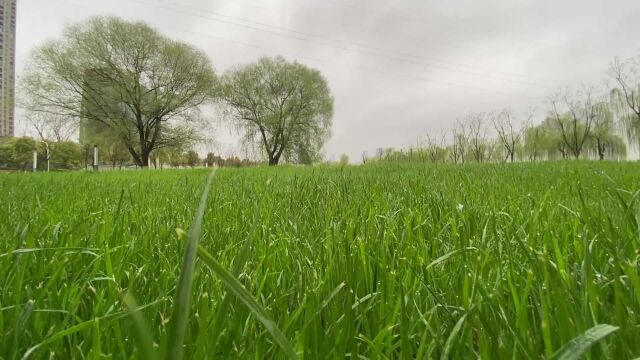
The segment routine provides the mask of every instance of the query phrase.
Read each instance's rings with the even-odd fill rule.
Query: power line
[[[505,92],[450,82],[430,79],[412,74],[401,73],[381,72],[382,69],[378,67],[368,67],[349,64],[342,64],[327,60],[301,55],[288,56],[303,59],[325,65],[328,64],[335,64],[343,68],[348,67],[384,75],[400,78],[404,78],[422,81],[431,84],[437,84],[457,88],[462,88],[500,95],[506,96],[510,96],[533,99],[540,102],[544,99],[528,95]],[[247,47],[255,48],[275,54],[286,54],[285,52],[277,51],[272,48],[258,45],[251,43],[242,42],[202,32],[197,32],[192,30],[188,30],[164,23],[148,21],[151,24],[163,28],[167,28],[186,33],[194,34],[230,43]],[[81,7],[89,10],[93,9],[70,0],[52,0],[59,2]]]
[[[503,71],[499,71],[495,69],[484,68],[473,65],[459,63],[443,60],[440,58],[430,57],[426,58],[422,57],[427,60],[449,65],[454,66],[466,67],[470,69],[474,69],[478,71],[493,73],[499,73],[524,79],[529,79],[535,82],[541,82],[545,83],[552,82],[556,82],[556,80],[547,79],[538,77],[533,77],[526,75],[513,72]],[[322,2],[314,2],[314,4],[320,4],[331,7],[330,3],[336,4],[334,6],[352,9],[352,10],[365,11],[370,10],[366,7],[346,4],[337,0],[326,0]],[[424,19],[418,19],[414,17],[398,14],[390,14],[394,17],[407,20],[413,22],[420,21],[424,21]],[[272,12],[281,13],[272,9],[253,5],[249,5],[251,7],[268,10]],[[241,1],[246,3],[255,4],[255,3],[244,0],[233,0],[236,2]],[[411,36],[403,36],[403,38],[409,38],[419,40],[419,38]],[[421,57],[413,54],[406,54],[407,56],[421,58]],[[400,37],[387,34],[389,36],[399,39]],[[193,9],[197,9],[199,12],[204,10],[191,7]],[[178,5],[175,1],[173,4]],[[166,1],[167,3],[171,3],[170,1]],[[319,6],[314,8],[319,9]],[[345,25],[343,22],[341,25]]]
[[[434,63],[412,54],[393,53],[389,50],[375,47],[363,44],[354,44],[361,48],[355,48],[350,44],[341,44],[332,39],[295,30],[259,22],[231,16],[219,13],[209,12],[193,7],[186,7],[199,12],[197,13],[189,12],[184,10],[185,6],[180,5],[180,8],[171,6],[159,5],[140,0],[129,0],[132,2],[163,9],[168,11],[181,13],[186,15],[240,27],[248,28],[253,30],[293,39],[305,42],[312,42],[346,51],[362,52],[364,51],[380,53],[393,60],[397,60],[416,65],[436,68],[487,78],[494,80],[500,80],[521,83],[525,83],[531,85],[544,85],[537,81],[533,81],[523,80],[505,77],[499,77],[473,71],[458,68],[464,65],[454,65],[439,61],[445,65],[441,65]],[[224,19],[225,18],[248,23],[244,24]],[[428,62],[419,62],[414,60],[408,59],[409,57]],[[265,27],[275,29],[276,31],[265,29]],[[223,19],[215,18],[222,17]]]

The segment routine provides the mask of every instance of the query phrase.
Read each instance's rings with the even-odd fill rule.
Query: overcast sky
[[[472,111],[492,111],[509,108],[520,114],[534,107],[539,121],[546,113],[545,97],[564,87],[578,87],[584,84],[601,85],[607,76],[607,67],[615,55],[625,58],[640,54],[640,0],[564,0],[560,1],[484,0],[451,1],[421,0],[297,0],[18,0],[17,39],[17,70],[19,76],[30,51],[43,42],[60,36],[65,25],[82,21],[93,15],[114,15],[128,19],[143,20],[169,37],[191,43],[207,52],[219,74],[236,64],[249,63],[264,55],[281,55],[289,60],[297,60],[321,71],[326,77],[335,100],[332,137],[326,147],[327,159],[338,159],[341,153],[347,153],[353,162],[359,160],[363,151],[373,154],[378,147],[407,147],[428,133],[436,134],[451,127],[457,119]],[[209,148],[223,153],[241,155],[233,133],[221,125],[216,125],[216,145]],[[18,113],[18,136],[29,131]]]

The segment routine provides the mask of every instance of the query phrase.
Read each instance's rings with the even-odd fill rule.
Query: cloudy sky
[[[640,54],[640,0],[573,0],[551,1],[529,0],[398,0],[108,0],[18,0],[17,59],[18,77],[31,50],[43,42],[60,36],[65,25],[96,15],[114,15],[128,19],[143,20],[166,35],[198,46],[209,55],[219,74],[237,64],[250,63],[262,56],[280,55],[290,60],[296,60],[318,69],[326,76],[335,99],[333,135],[326,147],[327,159],[336,159],[344,152],[357,162],[365,150],[372,155],[378,147],[408,147],[427,134],[437,134],[450,128],[457,119],[472,111],[485,112],[509,108],[519,115],[535,108],[538,121],[546,112],[545,98],[562,88],[603,84],[607,77],[607,68],[614,56],[625,58]],[[222,122],[215,121],[216,145],[206,145],[211,151],[241,155],[235,136]],[[30,131],[18,114],[18,134]]]

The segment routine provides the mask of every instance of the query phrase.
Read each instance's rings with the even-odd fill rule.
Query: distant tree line
[[[629,147],[637,149],[640,145],[640,56],[623,61],[616,59],[610,64],[609,75],[616,85],[611,89],[597,93],[593,88],[585,87],[578,91],[564,91],[549,97],[547,115],[537,124],[532,123],[533,113],[518,115],[508,109],[487,113],[470,113],[458,120],[452,128],[437,135],[428,134],[425,139],[420,139],[415,146],[402,150],[379,148],[373,156],[363,153],[363,161],[417,161],[445,163],[537,161],[563,159],[575,159],[622,160],[626,159]]]
[[[61,170],[75,170],[91,167],[93,160],[93,147],[70,141],[39,141],[30,137],[14,137],[12,138],[0,138],[0,170],[32,171],[33,167],[33,152],[37,152],[37,167],[39,171],[48,170],[54,171]],[[266,162],[240,158],[236,156],[226,158],[209,152],[205,158],[200,158],[197,152],[191,149],[187,150],[173,147],[150,153],[151,166],[155,168],[179,168],[212,166],[223,167],[246,167],[266,164]],[[103,148],[99,151],[99,164],[114,169],[120,169],[137,166],[127,152],[122,153],[116,148]]]
[[[83,150],[82,146],[76,143],[68,141],[54,141],[46,143],[39,142],[29,137],[15,137],[11,138],[0,139],[0,170],[31,170],[33,166],[33,153],[37,150],[37,162],[44,170],[48,166],[53,169],[63,169],[68,170],[81,168],[83,161]]]

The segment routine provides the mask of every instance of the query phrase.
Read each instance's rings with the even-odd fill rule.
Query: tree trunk
[[[140,166],[143,168],[148,168],[149,166],[149,162],[151,150],[143,149],[140,156],[141,160],[141,162]]]
[[[600,161],[604,160],[605,154],[605,146],[599,138],[596,139],[597,143],[597,147],[599,159]]]

